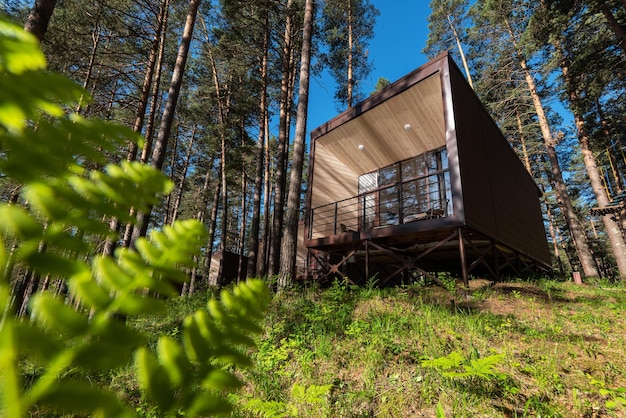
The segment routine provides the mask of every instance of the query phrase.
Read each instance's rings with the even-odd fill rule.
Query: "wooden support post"
[[[494,266],[495,274],[495,278],[497,281],[501,281],[500,267],[499,262],[498,251],[497,246],[495,242],[491,241],[492,249],[492,253]]]
[[[465,287],[469,289],[469,287],[466,256],[465,252],[465,248],[462,228],[458,229],[459,248],[462,276],[463,282]]]
[[[366,283],[370,278],[369,267],[369,240],[366,240],[365,243],[365,279]]]

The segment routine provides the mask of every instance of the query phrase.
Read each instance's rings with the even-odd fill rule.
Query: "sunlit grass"
[[[240,407],[232,417],[387,417],[444,416],[449,417],[626,416],[626,406],[620,403],[626,389],[626,288],[602,283],[582,286],[546,280],[534,282],[513,282],[492,284],[485,281],[474,281],[469,299],[457,298],[437,287],[414,287],[378,289],[373,286],[356,288],[337,283],[326,289],[313,288],[292,290],[275,296],[263,325],[265,332],[258,340],[252,369],[239,371],[246,385],[232,398]],[[172,301],[166,314],[140,320],[136,325],[148,332],[166,332],[175,337],[180,318],[205,304],[209,295],[205,293],[190,298]],[[448,357],[461,359],[451,373],[428,364]],[[125,390],[121,375],[114,384]],[[150,411],[143,412],[139,403],[139,416],[150,416]]]
[[[566,283],[541,281],[536,283],[507,283],[476,289],[469,300],[453,300],[449,293],[437,288],[357,289],[336,284],[329,289],[293,291],[276,297],[266,324],[266,333],[259,341],[256,370],[244,373],[249,382],[240,395],[240,402],[255,398],[279,402],[294,407],[289,394],[295,384],[310,387],[333,385],[327,396],[328,408],[316,409],[314,399],[304,403],[301,398],[295,406],[298,416],[372,416],[389,417],[436,416],[437,404],[449,417],[498,416],[579,416],[620,416],[626,412],[626,407],[609,403],[626,384],[626,362],[623,349],[626,345],[624,309],[626,290],[616,287],[576,286]],[[444,357],[453,352],[459,353],[467,362],[496,356],[503,359],[494,366],[495,376],[447,377],[438,370],[421,366],[424,360]]]

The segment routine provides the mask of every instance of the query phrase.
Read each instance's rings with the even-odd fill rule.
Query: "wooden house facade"
[[[306,218],[303,243],[308,250],[307,267],[310,275],[319,278],[339,276],[358,283],[375,276],[381,284],[394,283],[420,275],[434,276],[438,272],[456,273],[467,282],[469,274],[485,274],[498,278],[507,271],[518,274],[527,269],[549,269],[551,262],[539,202],[540,191],[448,54],[443,54],[312,131]]]

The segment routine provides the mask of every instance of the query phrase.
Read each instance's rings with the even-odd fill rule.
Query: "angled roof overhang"
[[[316,148],[322,147],[336,157],[353,171],[360,174],[365,173],[409,157],[422,154],[428,151],[444,146],[446,142],[444,112],[440,71],[448,54],[443,54],[428,65],[413,72],[366,99],[366,100],[312,131],[311,136]]]

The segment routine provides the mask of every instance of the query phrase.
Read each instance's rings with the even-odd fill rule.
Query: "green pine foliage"
[[[155,406],[160,416],[205,415],[228,411],[227,393],[242,385],[232,370],[251,365],[246,349],[255,346],[251,336],[262,331],[257,324],[267,303],[268,290],[260,280],[243,283],[184,319],[180,341],[161,335],[154,351],[143,332],[126,324],[124,319],[154,313],[164,309],[164,296],[175,296],[206,239],[206,228],[198,221],[179,221],[137,240],[133,249],[118,249],[112,257],[98,255],[97,244],[110,235],[108,220],[112,217],[131,223],[130,209],[143,210],[158,202],[161,195],[170,191],[172,184],[160,171],[134,161],[111,165],[105,156],[130,140],[141,141],[130,129],[94,119],[85,119],[68,110],[89,96],[83,89],[64,77],[45,70],[45,60],[36,39],[0,17],[0,174],[21,185],[21,201],[0,204],[0,415],[12,418],[28,416],[35,410],[54,410],[64,414],[85,413],[98,417],[134,417],[134,409],[115,393],[93,383],[93,373],[106,373],[132,365],[143,396]],[[29,300],[29,318],[20,318],[14,291],[25,270],[59,283],[67,292],[36,291]]]

